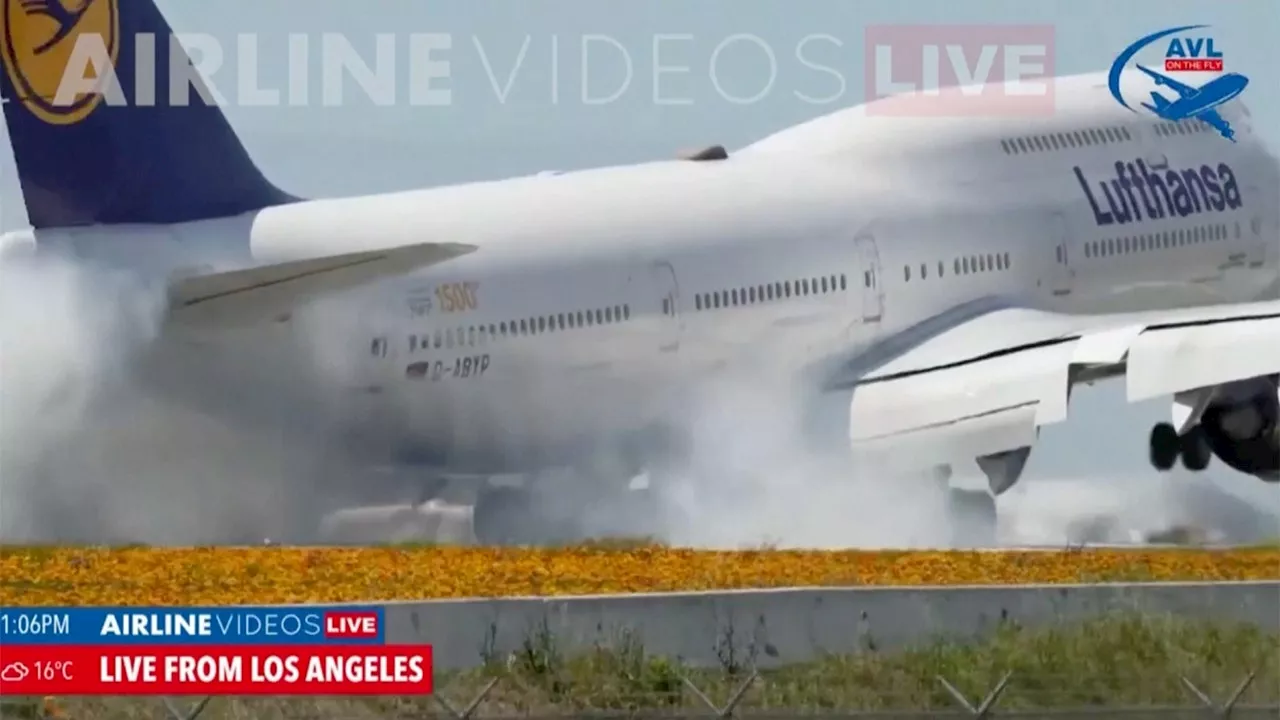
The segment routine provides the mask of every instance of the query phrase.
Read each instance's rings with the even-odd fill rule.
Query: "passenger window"
[[[629,305],[623,305],[623,316],[625,320],[629,320],[630,314]]]
[[[614,321],[614,317],[612,308],[605,308],[605,323],[611,323]],[[669,307],[670,305],[670,300],[667,300],[665,304]]]
[[[904,266],[904,281],[910,281],[911,276],[910,271],[910,266]]]
[[[1010,254],[1006,252],[1004,255],[1005,261],[1005,265],[1006,269],[1011,268],[1011,258]]]
[[[602,309],[595,309],[595,316],[596,324],[604,324],[604,317]]]
[[[1010,146],[1006,140],[1001,140],[1001,146],[1003,150],[1006,154],[1010,154]]]
[[[695,294],[695,310],[702,310],[702,294]]]
[[[988,270],[989,269],[995,270],[995,260],[993,255],[989,254],[986,257]]]
[[[1031,151],[1026,142],[1024,138],[1017,138],[1017,144],[1021,151],[1025,153]]]
[[[577,323],[578,327],[585,327],[585,320],[584,315],[582,311],[577,311]]]
[[[957,258],[954,262],[954,271],[956,275],[961,274],[961,260]]]
[[[920,275],[921,279],[927,279],[927,275],[926,264],[922,263],[920,269]]]
[[[938,274],[939,278],[944,277],[944,264],[942,261],[938,261],[937,266]]]
[[[472,326],[468,331],[468,344],[473,347],[476,343],[476,329]]]

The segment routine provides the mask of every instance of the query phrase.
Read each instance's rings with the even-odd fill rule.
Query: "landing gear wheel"
[[[1181,440],[1176,429],[1169,423],[1160,423],[1153,426],[1149,438],[1149,456],[1151,464],[1159,471],[1163,472],[1171,469],[1176,463],[1181,452]]]
[[[989,548],[997,546],[997,527],[998,517],[995,497],[986,491],[977,491],[948,488],[947,493],[947,512],[952,544],[959,547]]]
[[[1196,424],[1180,437],[1180,452],[1183,464],[1186,469],[1197,472],[1205,470],[1208,466],[1212,457],[1212,451],[1202,425]]]
[[[530,544],[537,542],[531,493],[524,487],[491,487],[485,486],[478,492],[473,511],[473,531],[480,544],[496,546]]]

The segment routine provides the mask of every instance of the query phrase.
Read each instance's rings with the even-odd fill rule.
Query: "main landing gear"
[[[1180,434],[1171,423],[1159,423],[1152,428],[1149,439],[1149,455],[1152,466],[1162,472],[1170,470],[1180,459],[1186,469],[1198,472],[1206,469],[1212,458],[1212,451],[1202,425],[1197,424]]]

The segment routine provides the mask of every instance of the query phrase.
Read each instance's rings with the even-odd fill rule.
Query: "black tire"
[[[1202,425],[1196,424],[1180,437],[1180,450],[1183,466],[1190,471],[1197,472],[1205,470],[1211,461],[1213,454]]]
[[[1170,470],[1177,463],[1182,447],[1181,439],[1173,425],[1169,423],[1160,423],[1153,426],[1149,438],[1149,458],[1153,467],[1162,472]]]

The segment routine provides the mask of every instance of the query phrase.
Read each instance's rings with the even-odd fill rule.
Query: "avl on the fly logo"
[[[1114,98],[1124,107],[1136,111],[1125,97],[1121,81],[1124,70],[1131,64],[1155,82],[1156,90],[1150,92],[1148,101],[1140,102],[1140,106],[1162,119],[1173,123],[1196,118],[1212,127],[1228,140],[1235,141],[1235,130],[1219,111],[1220,107],[1239,96],[1249,84],[1249,79],[1241,73],[1225,72],[1223,54],[1212,36],[1204,32],[1206,25],[1187,25],[1161,30],[1141,38],[1122,51],[1113,63],[1109,75],[1109,88]],[[1163,49],[1163,73],[1136,62],[1137,56],[1150,49]],[[1217,75],[1198,85],[1172,78],[1170,73],[1209,73]],[[1160,88],[1171,89],[1176,97],[1165,94]]]

